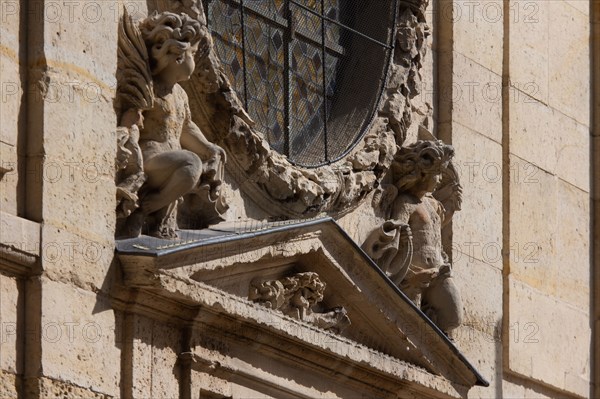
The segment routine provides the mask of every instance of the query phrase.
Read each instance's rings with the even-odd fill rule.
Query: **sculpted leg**
[[[148,176],[147,184],[148,194],[141,200],[141,208],[145,214],[150,214],[174,202],[179,198],[193,189],[198,183],[202,170],[202,166],[200,158],[195,154],[186,150],[179,150],[163,153],[155,156],[144,162],[144,168],[145,172]]]
[[[446,276],[442,275],[432,281],[429,287],[424,290],[422,300],[422,309],[442,331],[449,335],[451,331],[460,326],[463,316],[463,308],[460,294],[451,276]]]

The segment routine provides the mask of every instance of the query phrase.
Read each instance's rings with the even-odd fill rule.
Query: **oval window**
[[[304,167],[315,167],[337,161],[347,154],[361,138],[373,119],[385,84],[387,70],[393,47],[393,29],[395,22],[396,0],[205,0],[205,9],[217,52],[232,83],[249,113],[273,149],[287,156],[290,162]]]

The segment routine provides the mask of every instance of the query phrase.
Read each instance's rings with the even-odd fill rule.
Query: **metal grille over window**
[[[288,157],[291,162],[301,166],[314,167],[333,162],[345,156],[361,138],[373,119],[384,86],[393,43],[393,29],[395,21],[396,0],[205,0],[208,20],[218,54],[237,92],[272,148]]]

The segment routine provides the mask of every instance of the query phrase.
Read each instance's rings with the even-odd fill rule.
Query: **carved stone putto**
[[[351,323],[346,311],[343,307],[337,307],[323,312],[316,310],[317,305],[323,301],[326,284],[321,281],[317,273],[311,272],[306,272],[276,280],[270,280],[254,279],[251,283],[249,291],[249,299],[272,309],[281,311],[288,316],[314,324],[321,328],[341,331]]]
[[[193,194],[200,198],[201,212],[207,215],[205,224],[215,222],[226,208],[221,198],[220,191],[224,171],[225,153],[222,148],[208,141],[202,132],[192,120],[187,95],[179,83],[188,80],[196,67],[195,57],[206,57],[212,46],[212,40],[206,28],[197,21],[184,14],[165,12],[160,14],[156,13],[136,25],[126,12],[120,24],[118,62],[118,97],[121,115],[118,131],[117,178],[117,190],[119,226],[118,236],[138,236],[144,230],[147,234],[163,238],[176,238],[177,220],[176,211],[184,195]]]
[[[421,140],[411,145],[401,148],[397,154],[392,167],[397,194],[392,204],[388,220],[372,233],[364,243],[363,248],[377,263],[390,279],[448,335],[461,324],[463,312],[461,298],[452,276],[452,267],[442,245],[442,229],[451,219],[455,211],[460,209],[461,189],[457,175],[451,163],[454,152],[452,147],[439,141]]]

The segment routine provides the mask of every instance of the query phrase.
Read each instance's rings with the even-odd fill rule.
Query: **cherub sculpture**
[[[177,226],[176,215],[177,206],[183,196],[193,192],[203,192],[207,198],[203,206],[217,208],[221,205],[220,190],[224,171],[225,153],[222,148],[208,141],[196,124],[192,120],[187,95],[179,83],[189,79],[194,71],[196,52],[199,57],[206,56],[212,45],[211,37],[205,27],[185,14],[164,13],[154,14],[137,24],[125,13],[119,31],[118,99],[122,114],[119,125],[119,153],[117,158],[118,214],[120,221],[118,236],[138,236],[143,231],[155,236],[165,238],[175,238]]]
[[[451,163],[454,152],[452,147],[436,140],[420,140],[413,144],[399,149],[392,166],[396,196],[391,205],[390,218],[371,234],[362,246],[366,252],[371,256],[394,283],[443,331],[450,337],[452,331],[461,324],[463,312],[461,298],[452,276],[452,267],[442,245],[442,229],[450,220],[455,210],[460,210],[461,189],[456,172]]]

